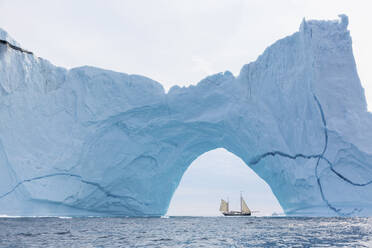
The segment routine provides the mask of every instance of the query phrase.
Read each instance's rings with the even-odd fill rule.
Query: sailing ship
[[[239,211],[229,211],[229,202],[222,199],[221,198],[220,213],[221,211],[224,216],[251,216],[251,211],[248,207],[241,194],[240,197],[240,204],[241,210]]]

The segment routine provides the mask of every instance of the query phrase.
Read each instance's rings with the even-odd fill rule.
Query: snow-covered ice
[[[55,216],[164,215],[183,174],[193,160],[205,152],[218,148],[224,148],[238,156],[268,183],[287,215],[372,215],[372,115],[368,111],[363,89],[357,73],[346,16],[342,15],[338,21],[303,21],[299,31],[273,44],[255,61],[244,66],[236,78],[229,71],[206,77],[195,86],[183,87],[173,86],[167,94],[161,84],[143,76],[125,74],[86,66],[67,70],[53,65],[44,59],[13,49],[5,44],[0,45],[0,215]],[[19,46],[5,31],[0,29],[0,39]]]

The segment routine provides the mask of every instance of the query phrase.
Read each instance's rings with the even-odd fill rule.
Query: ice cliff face
[[[367,110],[364,92],[359,80],[353,55],[347,17],[342,15],[340,21],[303,21],[298,32],[273,44],[254,62],[244,66],[236,79],[230,72],[213,75],[188,88],[173,87],[166,94],[160,84],[148,78],[89,67],[82,67],[68,70],[54,66],[47,61],[8,46],[20,46],[0,29],[0,39],[9,42],[0,44],[0,214],[18,215],[162,215],[166,213],[172,195],[189,165],[200,155],[215,148],[224,148],[240,157],[261,177],[268,183],[287,214],[298,215],[372,215],[372,116]]]

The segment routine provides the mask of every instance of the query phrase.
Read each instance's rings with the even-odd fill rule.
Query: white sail
[[[220,210],[222,212],[228,212],[229,210],[228,202],[224,201],[226,200],[221,199],[221,203],[219,211]]]
[[[246,203],[243,198],[242,196],[241,199],[241,212],[244,213],[251,213],[251,211],[248,207]]]

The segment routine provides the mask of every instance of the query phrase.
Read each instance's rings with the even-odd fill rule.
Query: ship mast
[[[243,202],[242,191],[240,191],[240,209],[242,213],[243,211]]]
[[[242,196],[242,194],[241,192],[240,199],[241,209],[241,213],[243,213],[250,214],[251,212],[251,211],[244,200]]]

